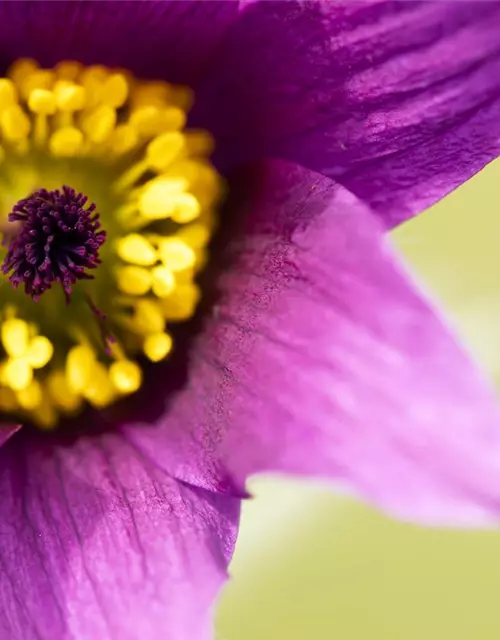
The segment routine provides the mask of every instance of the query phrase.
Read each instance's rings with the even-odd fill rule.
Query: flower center
[[[9,216],[9,221],[22,223],[19,233],[12,239],[2,267],[2,272],[7,275],[11,274],[9,279],[15,288],[23,283],[25,291],[35,301],[56,282],[62,284],[68,304],[73,285],[80,279],[92,279],[86,270],[96,268],[99,263],[99,249],[106,237],[105,231],[100,230],[99,214],[94,213],[96,207],[94,203],[86,210],[87,197],[68,187],[63,187],[61,191],[40,189],[27,198],[20,201]]]
[[[145,82],[101,66],[84,67],[76,62],[64,61],[51,70],[40,69],[33,60],[17,60],[0,83],[0,234],[3,238],[0,254],[0,411],[48,428],[55,427],[63,416],[76,413],[88,402],[99,409],[140,388],[143,361],[157,362],[166,358],[173,347],[169,327],[192,316],[200,296],[194,278],[207,261],[206,249],[215,225],[214,207],[220,194],[220,179],[207,159],[213,144],[205,132],[184,130],[191,93],[186,89],[161,82]]]

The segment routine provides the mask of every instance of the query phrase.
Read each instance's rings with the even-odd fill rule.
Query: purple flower
[[[247,475],[268,469],[325,478],[350,489],[395,515],[427,523],[483,525],[497,521],[500,502],[500,437],[494,396],[432,304],[420,293],[390,248],[383,231],[438,200],[496,156],[500,145],[500,3],[362,2],[175,2],[6,2],[0,5],[0,58],[5,68],[19,57],[31,56],[47,69],[65,59],[128,69],[139,78],[158,78],[193,88],[195,101],[190,124],[214,134],[216,167],[227,178],[228,192],[210,262],[205,272],[200,316],[180,327],[171,359],[144,370],[145,381],[137,395],[104,411],[91,411],[54,433],[4,428],[0,453],[0,513],[1,637],[32,640],[49,638],[202,640],[211,637],[211,605],[227,574]]]

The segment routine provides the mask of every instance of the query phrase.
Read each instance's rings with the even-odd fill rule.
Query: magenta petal
[[[212,75],[206,77],[197,105],[200,122],[207,121],[218,136],[221,164],[258,156],[277,156],[289,159],[336,179],[375,208],[388,227],[423,210],[475,173],[500,153],[500,2],[336,2],[332,1],[303,3],[271,1],[250,4],[230,33]]]
[[[19,56],[32,56],[45,65],[52,65],[63,59],[76,59],[86,63],[97,63],[127,68],[143,77],[161,77],[173,82],[192,83],[198,79],[216,51],[226,30],[238,16],[238,1],[222,2],[204,2],[187,0],[137,1],[124,1],[120,0],[99,2],[79,1],[36,1],[0,2],[0,61],[5,66]]]
[[[81,438],[73,444],[59,445],[25,432],[0,449],[0,583],[0,638],[22,640],[166,640],[208,640],[211,636],[213,600],[226,577],[226,569],[234,542],[239,510],[238,501],[180,483],[168,477],[123,440],[113,435],[90,439]]]
[[[188,386],[169,406],[165,418],[154,428],[128,428],[136,444],[175,474],[197,485],[214,486],[223,477],[231,488],[242,491],[246,477],[254,472],[274,470],[332,479],[397,516],[424,522],[482,525],[500,518],[500,427],[494,394],[436,313],[395,259],[376,219],[356,198],[329,180],[292,165],[272,163],[244,176],[243,184],[255,190],[242,198],[243,206],[231,212],[235,220],[246,220],[244,232],[227,246],[233,264],[220,279],[222,297],[194,350]]]

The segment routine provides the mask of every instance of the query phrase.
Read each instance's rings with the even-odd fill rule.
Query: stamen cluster
[[[216,224],[216,208],[221,192],[221,180],[209,159],[214,143],[207,131],[186,130],[187,114],[193,98],[191,89],[133,77],[130,73],[97,65],[86,67],[77,61],[63,60],[52,69],[43,69],[32,59],[18,59],[0,82],[0,419],[29,421],[45,429],[53,429],[88,404],[99,410],[138,390],[143,380],[142,361],[165,361],[174,347],[173,326],[192,317],[201,294],[196,278],[208,260],[208,245]],[[75,189],[59,186],[70,183]],[[99,213],[91,202],[98,202]]]

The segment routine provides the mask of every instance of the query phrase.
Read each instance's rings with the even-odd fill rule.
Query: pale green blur
[[[496,640],[500,639],[500,532],[446,532],[420,529],[390,521],[371,510],[299,481],[260,479],[252,485],[258,498],[245,508],[240,541],[232,568],[233,580],[224,593],[219,607],[217,639],[224,640]],[[500,165],[498,161],[428,212],[394,232],[394,240],[426,284],[441,301],[470,347],[495,379],[500,380]]]

